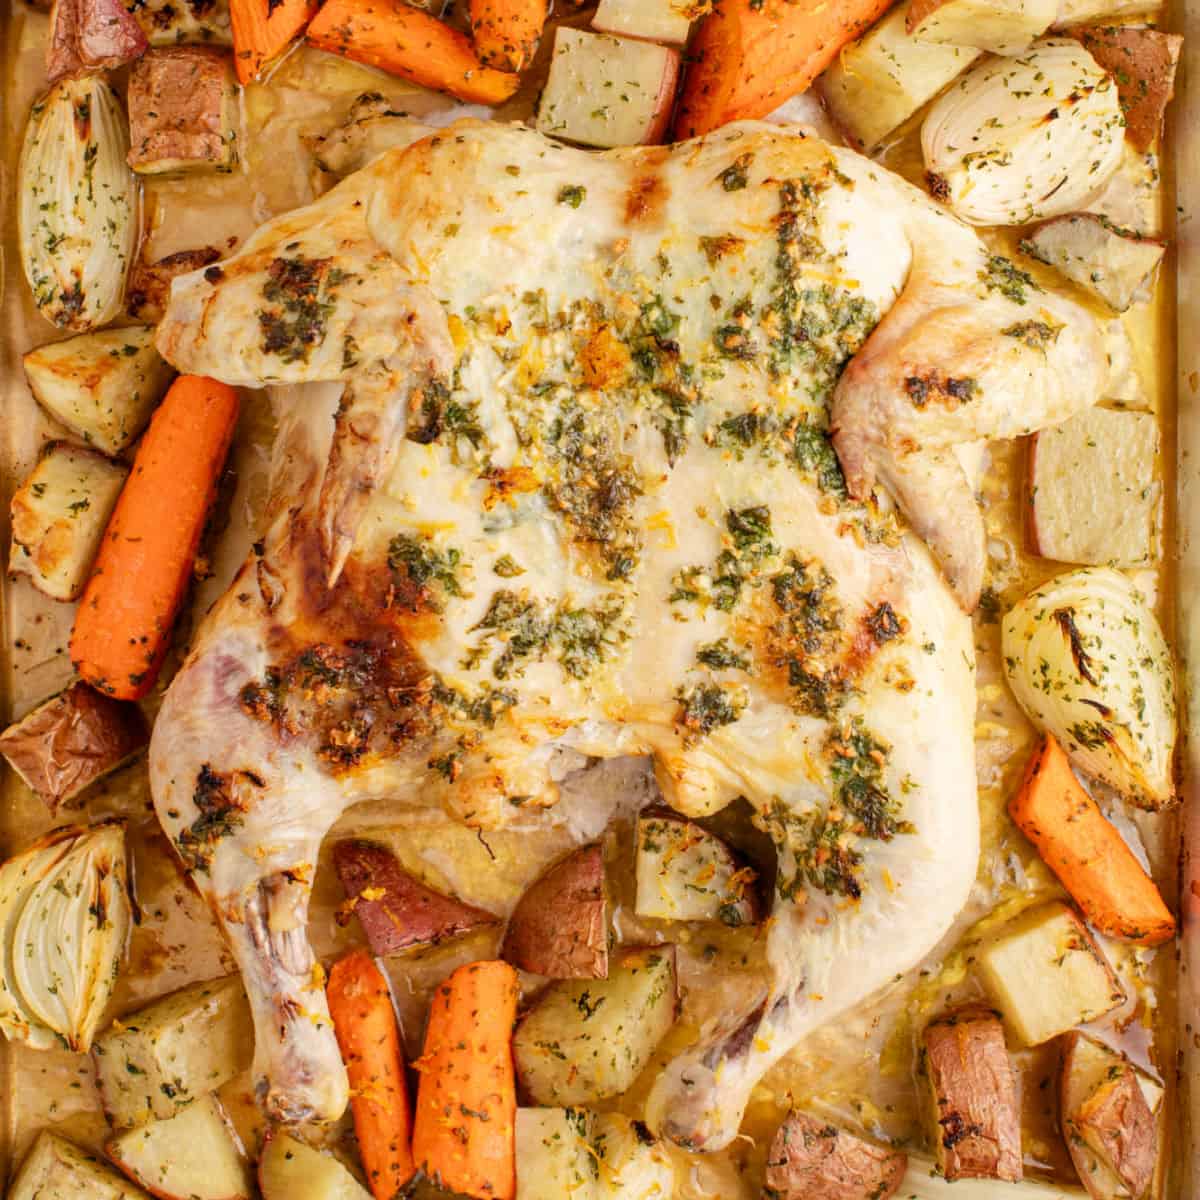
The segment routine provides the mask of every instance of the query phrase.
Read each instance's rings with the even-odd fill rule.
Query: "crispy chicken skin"
[[[876,164],[797,132],[746,122],[682,145],[585,154],[518,127],[463,122],[377,159],[311,206],[271,221],[232,258],[175,281],[158,346],[178,369],[274,390],[280,424],[259,548],[201,627],[157,722],[150,762],[158,816],[224,923],[256,1012],[256,1069],[266,1107],[282,1119],[334,1118],[345,1104],[345,1082],[319,990],[313,991],[305,915],[320,838],[348,804],[372,796],[443,807],[477,828],[553,819],[561,753],[651,756],[665,800],[692,816],[747,796],[779,849],[777,896],[768,944],[771,981],[751,1011],[730,1012],[661,1073],[647,1104],[650,1124],[693,1149],[727,1145],[758,1079],[803,1037],[915,963],[946,931],[974,881],[978,832],[973,753],[973,646],[968,619],[983,577],[983,525],[959,454],[967,445],[1061,420],[1100,397],[1104,360],[1096,321],[1063,297],[998,290],[978,237]],[[1032,319],[1058,330],[1038,344],[1016,328]]]

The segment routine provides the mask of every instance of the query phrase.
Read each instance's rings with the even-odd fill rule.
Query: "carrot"
[[[232,389],[207,377],[178,376],[155,414],[138,448],[131,472],[115,506],[77,612],[70,645],[71,659],[84,680],[105,694],[129,701],[141,698],[153,687],[169,646],[171,632],[187,589],[197,550],[238,417],[238,398]]]
[[[423,11],[397,0],[328,0],[306,32],[308,40],[314,46],[381,69],[431,89],[446,92],[468,102],[496,106],[509,98],[518,87],[519,77],[483,65],[467,37]]]
[[[511,1044],[518,994],[516,970],[502,961],[483,961],[461,967],[439,986],[432,1003],[423,1054],[415,1065],[420,1075],[412,1151],[419,1169],[445,1189],[485,1200],[513,1200],[515,1193],[515,1083]]]
[[[399,1030],[386,981],[368,952],[357,949],[338,961],[331,970],[326,991],[331,1016],[351,1088],[351,1105],[356,1135],[371,1191],[376,1200],[393,1200],[416,1173],[410,1144],[411,1122]]]
[[[1021,788],[1009,803],[1009,813],[1097,930],[1114,938],[1149,946],[1161,944],[1175,934],[1175,921],[1159,892],[1115,827],[1109,822],[1072,772],[1067,756],[1054,738],[1047,735],[1029,761]]]
[[[545,0],[470,0],[469,13],[473,41],[480,60],[487,65],[501,70],[518,72],[531,63],[547,16]]]
[[[893,0],[717,0],[714,9],[699,23],[687,54],[690,62],[673,127],[677,139],[701,135],[732,121],[765,117],[788,98],[804,91],[833,60],[843,45],[864,33],[890,7]]]
[[[230,0],[230,13],[237,80],[244,85],[259,77],[267,66],[276,60],[312,19],[318,8],[318,0]]]

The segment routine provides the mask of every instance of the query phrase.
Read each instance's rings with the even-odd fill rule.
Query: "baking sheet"
[[[0,535],[7,547],[8,498],[52,426],[29,397],[18,366],[21,352],[55,335],[32,311],[17,257],[12,187],[30,80],[40,69],[30,30],[45,20],[14,0],[0,0],[0,61],[5,72],[0,98],[4,154],[0,167],[0,321],[0,410],[4,443],[0,451]],[[190,980],[226,973],[233,965],[200,902],[165,865],[166,844],[157,835],[143,773],[135,766],[103,785],[88,804],[89,818],[113,811],[127,816],[139,834],[139,895],[147,915],[134,943],[132,964],[113,1006],[118,1012]],[[1189,601],[1200,592],[1200,542],[1186,535],[1200,528],[1200,415],[1193,411],[1200,388],[1200,348],[1195,343],[1200,300],[1186,285],[1200,265],[1187,206],[1180,200],[1178,245],[1180,346],[1179,503],[1179,638],[1186,661],[1200,663],[1200,608]],[[97,1144],[104,1134],[86,1064],[74,1055],[32,1052],[0,1042],[0,1180],[37,1125],[54,1123],[83,1142]],[[547,830],[539,839],[508,848],[501,837],[487,854],[473,835],[430,816],[394,844],[398,854],[476,903],[502,910],[538,870],[566,844],[564,831]],[[26,582],[6,582],[0,589],[5,634],[0,651],[0,715],[19,713],[60,686],[71,676],[65,648],[73,609],[37,599]],[[889,1058],[906,1072],[911,1043],[902,1035],[907,1006],[898,995],[878,1001],[854,1023],[810,1039],[803,1062],[768,1078],[753,1101],[750,1120],[764,1130],[777,1123],[788,1097],[819,1092],[831,1063],[855,1040],[864,1075]],[[293,123],[272,108],[278,101],[263,88],[246,95],[247,117],[270,135],[261,144],[287,166],[256,194],[236,179],[213,183],[210,211],[222,213],[222,235],[242,236],[268,215],[301,199],[307,183]],[[202,612],[240,560],[252,535],[245,519],[266,481],[262,446],[272,422],[266,393],[245,393],[231,531],[221,545],[213,580],[199,590],[192,612]],[[1185,952],[1196,966],[1181,979],[1181,1084],[1200,1070],[1200,869],[1200,854],[1186,860]],[[156,184],[149,213],[153,258],[211,241],[203,210],[180,202],[190,182]],[[404,976],[398,996],[410,1038],[417,1034],[426,991],[461,959],[491,952],[489,945],[469,941],[394,974]],[[1200,1168],[1189,1131],[1200,1128],[1200,1088],[1175,1106],[1184,1125],[1173,1139],[1172,1171],[1161,1194],[1172,1200],[1200,1198]],[[1188,88],[1188,62],[1196,51],[1188,38],[1178,100],[1172,110],[1171,129],[1178,179],[1200,179],[1200,116],[1200,105]],[[52,824],[40,803],[9,781],[0,793],[0,853],[6,855]],[[1021,768],[1025,743],[1010,738],[985,744],[980,753],[986,807],[995,812]],[[318,955],[330,955],[354,938],[330,918],[337,897],[327,868],[316,900],[313,936]],[[987,485],[997,511],[1017,504],[1021,454],[1016,446],[996,451]],[[1011,719],[997,675],[981,673],[981,722],[999,726]],[[372,828],[388,837],[396,824],[396,812],[379,805],[352,813],[338,829]],[[245,1136],[253,1137],[257,1120],[243,1079],[223,1095]],[[392,88],[415,108],[429,104],[379,76],[328,58],[319,68]],[[290,102],[319,117],[328,97],[298,73]],[[1145,334],[1174,322],[1169,282],[1158,305],[1143,318]],[[727,1200],[750,1192],[712,1167],[711,1194]],[[1188,742],[1185,754],[1189,800],[1200,769],[1200,750]],[[1192,33],[1200,44],[1200,19],[1192,12],[1179,14],[1170,27]],[[1191,845],[1200,848],[1200,806],[1190,803]],[[1173,378],[1168,339],[1154,338],[1167,360],[1158,364],[1167,382]],[[886,1116],[859,1108],[856,1119],[886,1128]],[[1167,385],[1154,399],[1162,411],[1171,411],[1174,389]],[[994,657],[994,630],[980,628],[981,647]],[[289,61],[279,78],[286,84],[298,67]],[[1173,172],[1166,163],[1164,187],[1173,196]],[[1188,711],[1200,713],[1200,702],[1190,688]],[[887,1096],[876,1088],[870,1100],[881,1105]],[[973,915],[967,912],[955,927],[960,933]],[[1139,1055],[1136,1031],[1126,1048]],[[1176,1021],[1168,1006],[1161,1020]]]

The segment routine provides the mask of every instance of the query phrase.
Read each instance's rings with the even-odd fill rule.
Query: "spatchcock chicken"
[[[985,568],[983,528],[969,471],[973,444],[1056,424],[1101,397],[1107,369],[1097,322],[1074,303],[1049,293],[912,187],[872,162],[794,129],[743,122],[691,143],[586,154],[522,128],[465,121],[382,156],[311,205],[268,222],[234,257],[176,280],[158,346],[178,369],[245,386],[308,384],[278,390],[278,432],[262,540],[200,629],[156,723],[150,770],[161,824],[218,914],[243,972],[255,1016],[258,1093],[277,1120],[334,1119],[348,1090],[305,929],[320,840],[348,805],[375,796],[441,806],[478,830],[553,818],[560,755],[650,756],[665,800],[686,815],[708,814],[744,795],[777,845],[779,869],[769,940],[770,988],[751,1012],[734,1012],[662,1072],[647,1103],[650,1123],[684,1147],[716,1149],[734,1138],[753,1085],[802,1038],[914,964],[938,942],[967,898],[977,867],[972,610]]]

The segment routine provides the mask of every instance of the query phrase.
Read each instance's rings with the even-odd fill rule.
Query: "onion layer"
[[[121,313],[126,276],[135,241],[136,181],[125,160],[129,145],[127,121],[116,93],[100,76],[91,75],[60,81],[33,106],[25,132],[17,190],[19,246],[26,276],[41,314],[60,327],[83,331],[105,323]]]
[[[1172,659],[1157,619],[1127,576],[1110,568],[1089,568],[1058,575],[1028,595],[1005,616],[1002,628],[1002,650],[1008,681],[1017,699],[1033,724],[1057,738],[1079,769],[1111,785],[1144,807],[1159,808],[1174,797],[1172,761],[1176,732],[1175,676]]]
[[[1048,37],[1015,58],[989,58],[963,75],[931,106],[921,130],[923,156],[932,192],[965,220],[976,225],[1018,225],[1078,210],[1102,190],[1121,162],[1125,124],[1114,82],[1077,40]]]
[[[39,1050],[62,1044],[75,1051],[88,1051],[102,1019],[127,948],[132,921],[124,822],[108,821],[89,828],[70,826],[55,830],[0,867],[0,1028],[10,1040],[22,1041]]]

